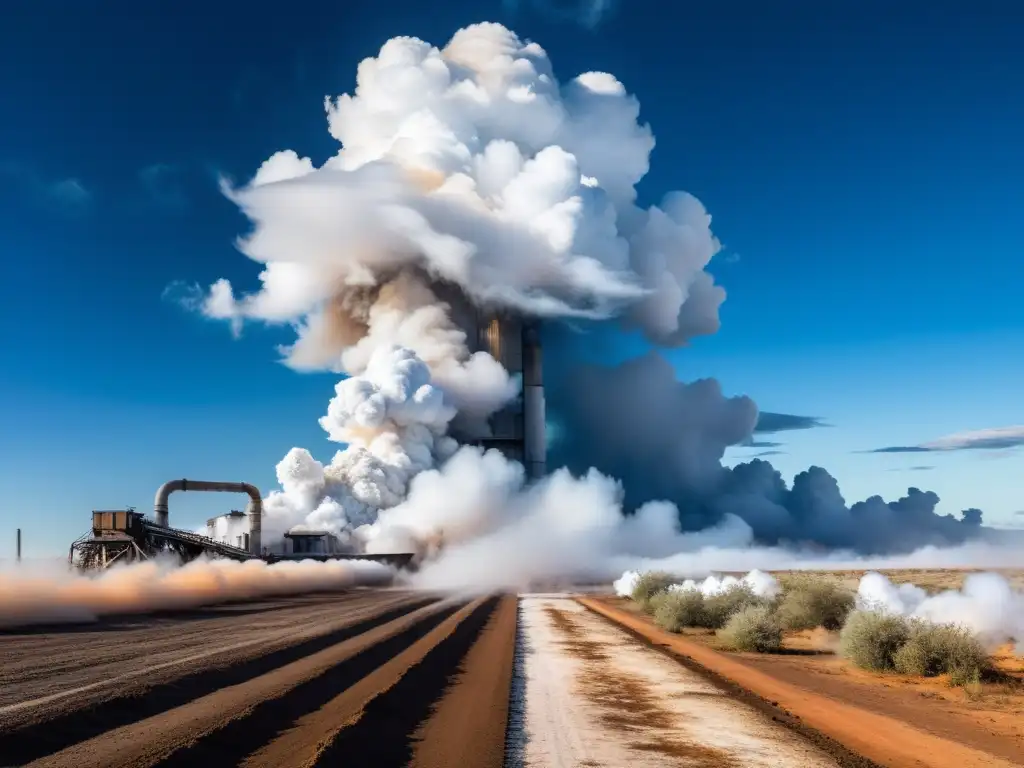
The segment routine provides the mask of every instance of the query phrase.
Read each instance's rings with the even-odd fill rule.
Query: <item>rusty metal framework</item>
[[[185,563],[206,554],[242,561],[251,559],[252,555],[245,550],[190,532],[157,525],[130,508],[122,511],[93,511],[93,529],[72,543],[69,553],[69,565],[82,570],[103,570],[115,564],[137,562],[162,554],[170,554]]]

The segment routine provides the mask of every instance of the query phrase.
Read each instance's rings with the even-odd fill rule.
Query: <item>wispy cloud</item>
[[[161,298],[165,301],[178,305],[189,311],[196,312],[201,312],[205,297],[203,290],[197,283],[180,280],[175,280],[168,284],[162,292]]]
[[[155,163],[141,169],[138,174],[140,184],[147,193],[151,201],[162,208],[170,210],[180,210],[188,206],[188,202],[181,183],[180,171],[176,166],[164,163]]]
[[[742,442],[742,447],[757,448],[774,448],[781,447],[784,443],[769,441],[760,441],[751,439],[743,443]]]
[[[930,471],[935,469],[935,466],[931,465],[914,465],[916,466],[904,467],[894,467],[889,469],[888,471],[898,472],[907,471],[914,471],[918,472],[923,471]]]
[[[77,177],[48,178],[34,168],[22,162],[0,162],[0,175],[10,183],[17,185],[37,202],[57,206],[70,211],[81,211],[93,201],[93,192]]]
[[[916,445],[883,447],[861,452],[868,453],[924,453],[975,450],[1002,451],[1024,446],[1024,425],[987,429],[957,433],[940,438],[936,440]]]
[[[759,414],[754,433],[775,433],[785,431],[802,430],[829,426],[822,418],[816,417],[762,411]]]
[[[526,7],[530,8],[541,13],[549,18],[564,21],[570,21],[591,29],[596,28],[613,14],[618,5],[618,0],[503,0],[503,4],[506,10],[513,13],[517,12]]]
[[[45,191],[47,195],[56,201],[69,205],[80,206],[88,204],[92,198],[91,192],[85,187],[81,181],[75,178],[67,178],[45,185]]]
[[[762,451],[753,455],[751,458],[759,458],[772,456],[785,455],[785,451],[775,450],[768,450],[766,451]]]
[[[181,280],[174,280],[164,287],[161,296],[163,300],[177,305],[189,312],[200,314],[210,317],[229,320],[232,334],[236,339],[241,336],[243,318],[237,314],[232,315],[228,310],[218,307],[218,295],[222,302],[226,295],[215,290],[226,281],[219,281],[212,286],[211,294],[207,294],[198,283]],[[230,293],[226,296],[230,301]]]

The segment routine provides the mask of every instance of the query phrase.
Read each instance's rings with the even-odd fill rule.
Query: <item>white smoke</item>
[[[680,583],[672,585],[669,589],[675,591],[696,590],[706,597],[710,597],[721,594],[735,587],[743,586],[748,588],[757,596],[770,598],[775,596],[781,591],[781,587],[774,577],[762,571],[756,569],[739,578],[731,575],[717,576],[713,574],[699,582],[692,579],[687,579]]]
[[[460,435],[487,436],[486,419],[518,395],[518,384],[488,353],[472,353],[445,300],[451,284],[480,307],[513,310],[529,317],[620,318],[661,343],[679,344],[716,328],[724,293],[703,270],[719,249],[706,210],[693,196],[673,191],[660,207],[638,208],[635,186],[647,172],[654,140],[649,127],[638,122],[639,104],[613,75],[591,71],[560,85],[544,50],[494,23],[460,29],[443,49],[413,38],[396,37],[359,65],[355,92],[326,100],[328,131],[342,146],[321,168],[292,150],[276,152],[243,187],[224,183],[224,191],[253,222],[254,230],[238,243],[243,254],[263,265],[260,290],[239,296],[229,280],[217,280],[199,302],[205,315],[230,321],[237,331],[247,321],[293,324],[299,336],[284,352],[288,364],[298,369],[326,369],[347,373],[321,423],[331,440],[349,444],[325,466],[297,447],[277,467],[282,490],[266,499],[267,540],[297,525],[326,530],[354,542],[436,548],[436,528],[461,540],[463,523],[444,506],[464,507],[458,490],[443,504],[427,503],[439,522],[414,521],[422,502],[406,499],[412,478],[451,457],[456,446],[445,435],[457,419]],[[387,524],[372,526],[380,510],[394,510]],[[493,471],[496,460],[464,458]],[[493,529],[470,513],[481,534]],[[497,486],[516,470],[502,468]]]
[[[170,560],[153,560],[109,569],[93,577],[61,569],[14,568],[0,572],[0,628],[43,623],[62,623],[92,621],[104,616],[193,608],[236,600],[269,597],[339,589],[359,584],[382,584],[392,579],[393,571],[380,563],[363,561],[285,562],[269,565],[259,559],[242,562],[200,559],[179,567]]]
[[[630,597],[636,588],[642,575],[640,572],[627,570],[617,579],[613,582],[612,586],[615,594],[620,597]]]
[[[863,575],[858,588],[857,599],[859,608],[880,610],[902,616],[922,619],[935,623],[964,625],[991,647],[1011,641],[1016,642],[1018,652],[1024,652],[1024,592],[1013,588],[1007,579],[996,573],[976,573],[965,576],[962,589],[945,591],[932,595],[912,584],[895,585],[881,573],[874,572]]]
[[[375,332],[373,319],[350,311],[350,299],[410,268],[459,286],[480,304],[508,307],[532,316],[609,317],[631,307],[629,316],[654,338],[682,342],[692,334],[717,330],[717,309],[725,295],[702,270],[719,249],[704,207],[689,194],[671,192],[661,207],[637,208],[635,186],[647,172],[654,140],[649,127],[638,122],[639,104],[613,75],[589,71],[561,86],[543,49],[497,24],[479,24],[460,30],[442,50],[412,37],[396,37],[359,65],[355,93],[326,100],[328,129],[342,147],[321,168],[289,149],[268,158],[247,186],[224,189],[254,223],[256,229],[239,243],[244,254],[264,265],[261,290],[238,298],[226,279],[213,284],[203,305],[207,315],[225,319],[301,323],[299,341],[287,354],[294,365],[334,368],[350,343]],[[429,340],[410,330],[404,343],[427,361]],[[698,321],[684,305],[693,296],[706,316]],[[367,331],[339,321],[338,312],[372,327]]]
[[[781,590],[779,582],[770,574],[755,569],[742,577],[730,575],[719,576],[712,573],[701,581],[690,579],[668,586],[669,591],[697,590],[706,597],[718,595],[738,586],[748,587],[756,596],[771,598],[776,596]],[[631,595],[642,575],[640,571],[627,570],[612,583],[613,589],[618,596],[626,597]]]
[[[676,505],[655,500],[624,517],[622,486],[594,470],[575,477],[563,469],[528,487],[521,466],[496,453],[455,445],[448,432],[486,437],[486,418],[518,395],[518,383],[487,353],[473,353],[446,297],[461,293],[482,310],[510,309],[530,318],[605,318],[642,331],[656,344],[675,345],[717,330],[724,292],[704,270],[720,247],[702,203],[682,191],[667,194],[659,207],[638,207],[636,185],[648,171],[654,135],[639,119],[639,104],[612,74],[589,72],[560,84],[543,49],[494,23],[461,29],[443,49],[410,37],[396,37],[359,65],[356,92],[325,101],[328,129],[341,148],[320,167],[291,149],[275,153],[242,187],[224,183],[224,191],[252,221],[254,230],[239,242],[241,252],[263,266],[258,291],[240,294],[228,280],[218,280],[199,301],[206,315],[228,321],[238,331],[247,321],[293,325],[298,338],[282,352],[295,369],[324,369],[346,373],[321,423],[331,439],[348,445],[324,465],[304,449],[294,447],[276,468],[281,488],[265,500],[266,541],[297,525],[326,530],[369,552],[412,550],[425,561],[417,579],[424,585],[522,586],[543,579],[610,579],[622,570],[663,566],[685,575],[775,567],[824,557],[782,549],[750,549],[755,533],[736,511],[757,501],[746,484],[732,489],[709,528],[684,533]],[[640,422],[673,435],[656,456],[667,473],[712,494],[729,479],[719,462],[725,447],[748,437],[758,416],[753,402],[741,397],[724,402],[716,381],[686,387],[679,407]],[[787,513],[763,503],[758,524]]]

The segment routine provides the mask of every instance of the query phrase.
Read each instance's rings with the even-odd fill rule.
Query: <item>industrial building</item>
[[[331,533],[324,531],[298,530],[294,529],[284,535],[284,551],[280,554],[293,555],[319,555],[342,554],[351,552],[351,548],[344,546],[338,537]]]
[[[231,545],[247,551],[250,549],[250,525],[247,513],[237,510],[231,510],[230,512],[207,520],[206,527],[206,536],[212,540]]]
[[[196,481],[184,479],[169,481],[158,489],[151,520],[132,510],[94,513],[92,529],[72,544],[69,560],[83,567],[107,567],[111,562],[144,559],[169,550],[187,560],[205,553],[240,560],[259,558],[264,560],[360,558],[407,564],[412,554],[374,555],[351,555],[337,537],[325,531],[294,530],[285,535],[284,542],[271,542],[269,549],[262,546],[262,499],[258,488],[248,483]],[[457,419],[452,426],[452,434],[458,441],[501,451],[505,456],[524,465],[528,478],[535,480],[545,476],[546,466],[545,408],[539,326],[512,312],[476,306],[456,285],[434,283],[430,285],[439,299],[449,304],[451,320],[465,333],[469,353],[487,352],[521,383],[521,395],[489,418],[486,433],[463,431]],[[169,495],[179,491],[246,493],[250,499],[244,512],[236,510],[208,520],[205,536],[169,527]]]

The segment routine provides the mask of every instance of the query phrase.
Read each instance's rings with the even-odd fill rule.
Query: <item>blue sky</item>
[[[813,463],[836,475],[849,502],[876,493],[895,498],[913,484],[940,493],[943,512],[981,506],[989,523],[1011,523],[1024,505],[1024,450],[1011,448],[883,453],[871,449],[920,445],[952,433],[1024,424],[1024,215],[1024,103],[1019,80],[1024,58],[1002,3],[844,2],[669,4],[649,0],[605,5],[600,15],[572,2],[379,3],[239,3],[13,0],[0,33],[0,249],[6,274],[0,298],[2,444],[0,534],[21,524],[28,554],[59,553],[86,528],[89,509],[132,505],[146,510],[159,483],[173,477],[243,480],[272,488],[274,464],[295,444],[328,458],[334,450],[316,424],[332,392],[333,376],[295,374],[275,361],[278,331],[253,329],[234,342],[225,327],[188,315],[160,296],[170,281],[209,283],[220,276],[250,287],[258,271],[232,248],[246,222],[217,190],[218,173],[244,180],[273,151],[292,147],[321,161],[335,150],[323,117],[322,98],[352,89],[357,63],[393,34],[413,34],[440,45],[459,27],[479,20],[500,20],[547,49],[561,78],[592,69],[612,71],[637,95],[659,142],[640,194],[651,201],[673,187],[694,192],[707,206],[726,249],[711,269],[728,291],[720,333],[670,355],[681,377],[716,376],[729,393],[749,393],[764,410],[819,417],[830,426],[757,436],[778,445],[771,460],[787,477]],[[175,524],[195,526],[235,500],[186,496],[175,500]],[[734,449],[730,462],[766,449]]]

